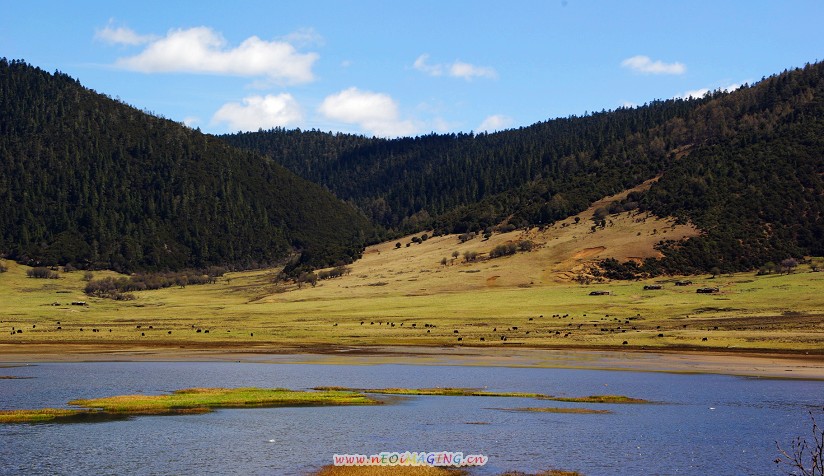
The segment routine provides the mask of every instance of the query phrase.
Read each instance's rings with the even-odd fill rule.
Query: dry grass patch
[[[582,403],[595,403],[618,404],[646,404],[651,402],[647,400],[618,395],[590,395],[592,396],[578,397],[551,397],[546,399],[554,401]]]
[[[176,391],[171,394],[154,396],[148,395],[130,395],[91,399],[72,400],[70,404],[117,413],[124,413],[132,415],[201,412],[206,412],[216,408],[232,408],[345,405],[368,405],[380,403],[359,393],[348,391],[318,391],[310,392],[285,389],[239,388],[235,389],[217,388],[192,388]]]
[[[163,395],[128,395],[89,399],[79,399],[68,402],[85,409],[60,409],[10,410],[0,411],[0,423],[76,422],[81,421],[121,419],[127,417],[143,415],[158,415],[206,413],[218,408],[247,408],[313,406],[368,405],[380,404],[380,402],[359,393],[348,391],[297,391],[286,389],[239,388],[235,389],[217,388],[190,388]]]
[[[571,414],[607,414],[614,413],[609,410],[566,407],[519,407],[517,408],[495,408],[498,410],[506,411],[523,412],[546,413]]]
[[[580,397],[561,397],[537,393],[523,392],[498,392],[469,388],[440,387],[434,388],[393,388],[371,389],[358,389],[342,387],[315,387],[314,390],[325,391],[342,391],[359,392],[375,394],[398,395],[437,396],[454,396],[530,398],[554,401],[580,403],[631,404],[639,404],[652,403],[646,400],[619,395],[595,395]]]

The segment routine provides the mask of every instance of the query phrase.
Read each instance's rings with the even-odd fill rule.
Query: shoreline
[[[824,355],[783,352],[727,351],[698,351],[686,349],[624,349],[620,350],[583,348],[467,347],[381,346],[345,346],[311,345],[284,346],[268,345],[236,347],[207,345],[149,346],[66,344],[0,344],[0,367],[51,362],[228,362],[351,365],[405,364],[414,365],[513,367],[677,373],[713,374],[765,378],[824,380]]]

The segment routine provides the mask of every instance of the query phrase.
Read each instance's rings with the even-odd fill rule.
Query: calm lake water
[[[393,387],[487,387],[491,390],[537,392],[558,395],[620,394],[661,402],[653,405],[584,405],[510,398],[456,397],[413,397],[374,407],[287,408],[222,410],[202,415],[143,417],[125,421],[80,424],[0,425],[0,474],[175,474],[302,475],[331,462],[333,453],[375,454],[384,451],[458,451],[489,456],[489,463],[472,474],[489,475],[508,470],[533,471],[555,468],[579,470],[586,475],[777,475],[775,441],[787,446],[796,435],[810,436],[809,409],[820,415],[824,399],[824,382],[746,378],[729,376],[556,369],[401,365],[344,365],[172,362],[109,362],[105,363],[60,363],[0,368],[0,374],[33,379],[0,379],[0,409],[66,406],[70,399],[136,393],[157,394],[188,387],[245,386],[304,388],[331,385],[368,388]],[[502,411],[504,407],[569,406],[610,409],[612,414],[561,414]]]

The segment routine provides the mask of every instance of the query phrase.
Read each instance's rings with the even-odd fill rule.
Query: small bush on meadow
[[[175,286],[184,287],[188,285],[194,285],[211,284],[217,282],[217,276],[202,273],[204,272],[191,270],[174,273],[151,273],[117,278],[109,277],[95,280],[89,279],[84,291],[87,295],[118,300],[131,300],[136,298],[130,292],[161,289]]]
[[[59,275],[57,272],[45,267],[36,267],[27,271],[27,276],[31,278],[42,279],[58,279]]]

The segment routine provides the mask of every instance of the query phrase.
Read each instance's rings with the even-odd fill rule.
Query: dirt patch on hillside
[[[598,254],[607,249],[605,248],[607,247],[599,246],[598,247],[586,248],[577,252],[573,254],[572,259],[575,260],[579,260],[589,258]]]

